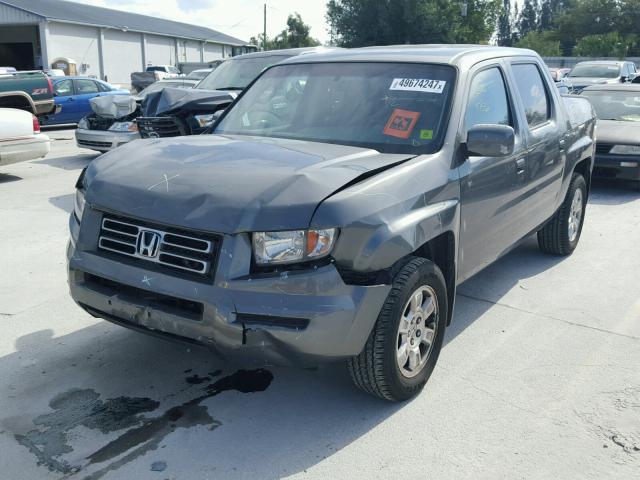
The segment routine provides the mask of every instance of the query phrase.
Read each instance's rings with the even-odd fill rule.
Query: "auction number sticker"
[[[447,82],[442,80],[437,80],[414,78],[394,78],[389,89],[392,90],[413,91],[442,94]]]

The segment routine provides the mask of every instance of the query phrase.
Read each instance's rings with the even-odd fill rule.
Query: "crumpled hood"
[[[186,111],[206,111],[212,113],[221,108],[231,103],[237,95],[237,92],[198,89],[172,88],[168,87],[158,91],[147,94],[142,102],[142,113],[144,117],[157,116],[163,114],[170,114],[179,110]]]
[[[229,233],[307,228],[319,203],[346,185],[411,158],[412,154],[381,154],[374,150],[338,145],[291,140],[241,136],[202,135],[161,139],[136,140],[105,154],[92,162],[86,172],[87,200],[94,208],[110,210],[124,215],[161,223],[214,232]]]
[[[629,145],[636,145],[640,144],[640,122],[630,121],[597,120],[596,139],[598,143]]]

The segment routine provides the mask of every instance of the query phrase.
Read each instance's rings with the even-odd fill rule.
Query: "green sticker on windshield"
[[[433,130],[429,130],[424,129],[420,130],[420,136],[419,134],[420,139],[425,140],[429,140],[433,139]]]

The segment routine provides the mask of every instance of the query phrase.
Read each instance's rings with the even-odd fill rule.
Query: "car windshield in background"
[[[243,59],[232,60],[224,62],[199,83],[196,88],[201,89],[213,90],[224,89],[232,89],[242,90],[261,73],[264,69],[289,57],[272,55],[273,56],[258,57]]]
[[[194,71],[190,73],[186,76],[187,79],[200,80],[206,77],[210,72],[211,71],[207,70],[205,71]]]
[[[367,147],[386,153],[428,153],[438,150],[441,144],[455,80],[455,70],[447,66],[424,64],[385,63],[318,63],[276,66],[264,73],[220,122],[214,133],[250,135],[304,140]]]
[[[592,64],[590,65],[578,65],[569,73],[568,77],[582,77],[605,78],[618,78],[620,71],[620,67],[616,65],[602,65]]]
[[[640,122],[640,92],[610,91],[587,90],[582,92],[582,96],[587,97],[590,101],[594,108],[598,119],[605,120],[627,121]]]

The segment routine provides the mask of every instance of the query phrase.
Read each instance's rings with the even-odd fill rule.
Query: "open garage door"
[[[31,70],[35,69],[33,50],[33,45],[30,43],[0,43],[0,66],[9,66],[14,67],[18,70]]]
[[[41,67],[36,60],[36,56],[38,49],[38,26],[2,26],[0,29],[0,66],[9,66],[14,67],[18,70],[32,70]]]

